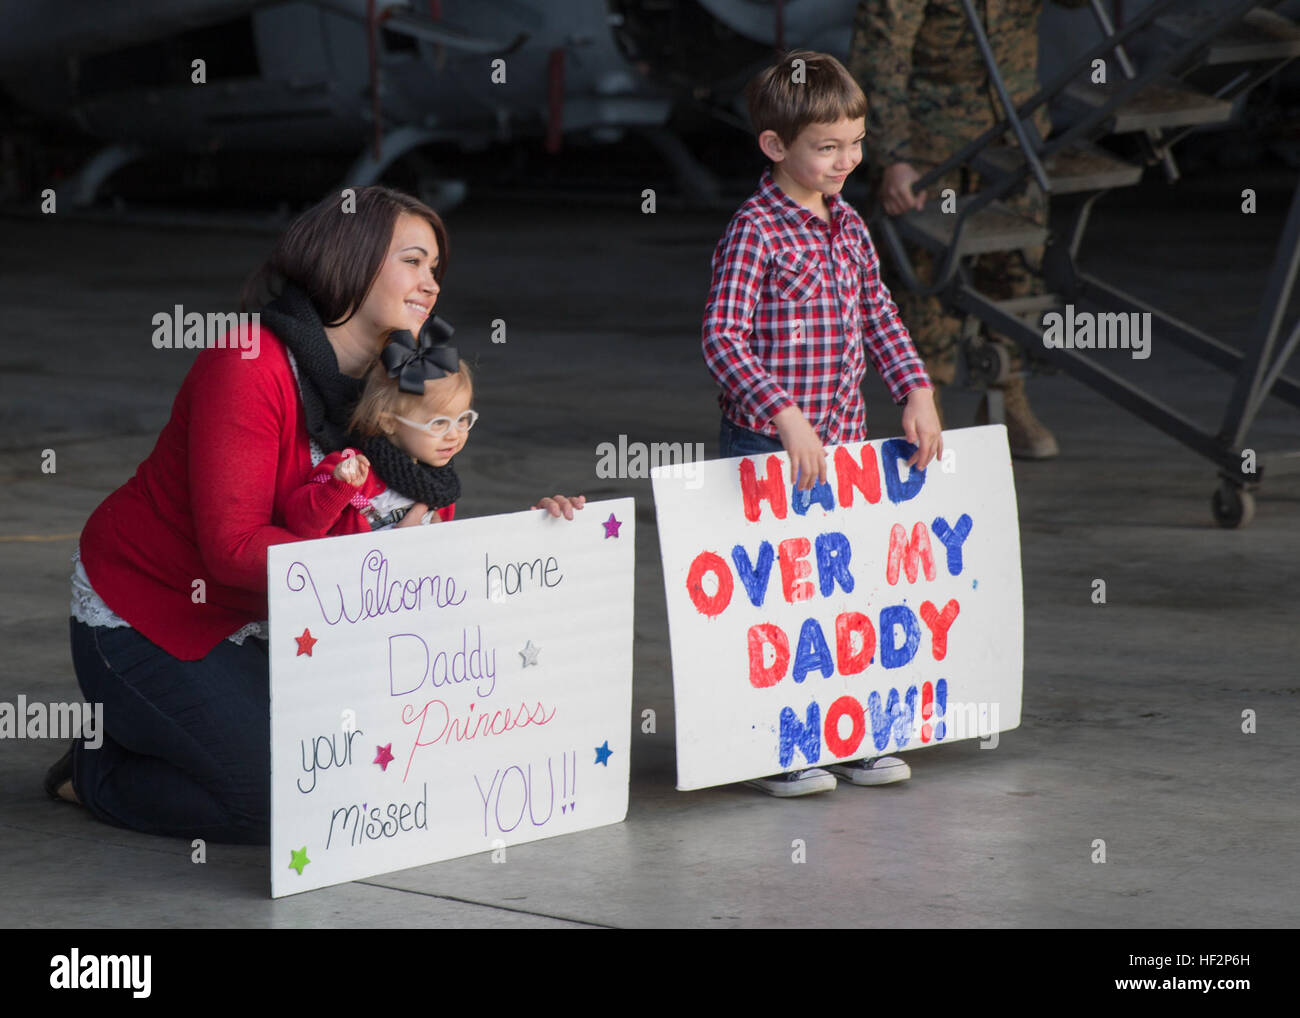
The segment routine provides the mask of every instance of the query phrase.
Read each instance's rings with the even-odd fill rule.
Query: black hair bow
[[[440,317],[435,313],[431,313],[420,330],[420,339],[437,344],[444,344],[449,342],[455,331],[454,327],[445,319]]]
[[[458,350],[446,343],[455,330],[444,320],[431,316],[422,329],[418,340],[407,330],[394,331],[380,357],[390,378],[398,378],[400,391],[408,393],[424,394],[424,380],[440,378],[459,370]]]

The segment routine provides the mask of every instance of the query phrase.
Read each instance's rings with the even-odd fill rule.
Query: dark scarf
[[[362,440],[359,447],[389,487],[434,509],[445,507],[457,501],[460,495],[461,486],[451,460],[446,466],[438,467],[414,461],[399,448],[383,436],[372,436]]]
[[[261,319],[291,351],[298,366],[301,395],[308,432],[326,454],[352,446],[362,449],[381,479],[391,489],[435,509],[451,505],[460,495],[460,483],[451,462],[441,468],[414,462],[381,435],[365,439],[349,434],[346,427],[364,388],[364,380],[342,374],[317,311],[303,289],[287,280],[280,295],[261,310]]]
[[[286,281],[281,294],[260,311],[261,319],[292,353],[298,367],[299,383],[308,433],[325,453],[339,451],[347,446],[347,424],[364,388],[364,379],[354,378],[340,373],[336,355],[326,336],[317,311],[305,292],[294,283]]]

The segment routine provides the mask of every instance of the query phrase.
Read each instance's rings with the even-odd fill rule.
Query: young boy
[[[826,480],[826,446],[866,440],[865,410],[860,385],[868,356],[903,410],[904,436],[918,448],[908,463],[924,468],[943,451],[931,382],[880,276],[878,260],[860,215],[839,195],[847,176],[861,162],[867,100],[860,87],[837,60],[823,53],[797,50],[751,80],[745,94],[760,149],[771,163],[758,188],[733,217],[714,253],[712,284],[703,322],[703,350],[707,366],[721,388],[721,455],[725,458],[783,450],[789,454],[792,483],[805,490]],[[900,758],[886,757],[834,765],[829,769],[859,785],[887,784],[910,777],[910,769]],[[837,779],[825,770],[814,768],[749,782],[776,796],[792,796],[833,789]]]

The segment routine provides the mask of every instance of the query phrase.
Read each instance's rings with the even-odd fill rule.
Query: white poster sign
[[[272,894],[276,897],[367,876],[618,822],[627,816],[633,627],[634,502],[621,499],[586,504],[573,521],[552,518],[541,510],[275,546],[268,554],[272,735]]]
[[[974,737],[989,738],[1020,724],[1023,628],[1018,519],[1005,427],[991,426],[944,432],[945,456],[922,472],[905,464],[915,448],[901,438],[828,449],[828,480],[805,493],[794,490],[785,453],[695,463],[690,484],[679,466],[657,468],[653,480],[670,628],[675,702],[678,788],[688,790]]]

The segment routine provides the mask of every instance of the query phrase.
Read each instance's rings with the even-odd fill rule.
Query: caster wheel
[[[1229,529],[1239,528],[1248,525],[1255,515],[1255,500],[1252,493],[1231,484],[1225,483],[1218,488],[1212,498],[1212,510],[1215,521],[1221,527]]]

